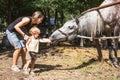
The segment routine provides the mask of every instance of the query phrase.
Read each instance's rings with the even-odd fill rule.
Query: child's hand
[[[40,42],[45,43],[51,43],[51,40],[46,38],[42,38],[44,39],[40,39]]]
[[[51,43],[51,40],[48,39],[48,43]]]

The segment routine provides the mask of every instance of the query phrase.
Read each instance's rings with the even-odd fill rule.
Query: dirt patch
[[[34,76],[30,75],[26,75],[22,73],[22,71],[18,73],[12,72],[10,69],[11,64],[12,66],[12,56],[13,50],[5,51],[1,52],[0,55],[0,80],[120,80],[120,69],[118,69],[114,68],[110,61],[109,63],[108,60],[108,51],[106,50],[102,50],[104,59],[104,61],[105,62],[101,63],[97,60],[97,53],[96,49],[92,47],[92,48],[79,47],[63,46],[60,47],[59,46],[53,47],[52,47],[45,49],[40,50],[40,53],[38,54],[38,58],[36,62],[35,69],[36,75]],[[21,67],[21,60],[20,57],[18,63],[19,67]],[[118,54],[118,57],[120,57],[120,54]],[[120,53],[120,50],[117,52]]]

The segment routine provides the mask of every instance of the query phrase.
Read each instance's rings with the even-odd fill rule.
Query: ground
[[[10,66],[12,65],[12,56],[13,50],[5,50],[0,52],[0,80],[120,80],[120,69],[118,68],[114,68],[110,61],[109,63],[108,60],[108,51],[106,50],[102,50],[103,54],[104,61],[102,63],[98,61],[97,56],[98,56],[97,53],[96,49],[93,47],[83,47],[67,45],[62,45],[64,46],[59,46],[49,47],[41,49],[39,54],[38,55],[37,53],[38,57],[36,61],[35,70],[36,75],[25,75],[22,71],[18,73],[16,73],[10,70]],[[18,64],[20,68],[21,66],[21,58],[19,58]],[[120,53],[120,50],[117,52]],[[119,57],[120,57],[119,53],[118,56]]]

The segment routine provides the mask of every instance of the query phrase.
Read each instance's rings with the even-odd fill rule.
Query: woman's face
[[[34,19],[33,18],[32,23],[33,25],[37,25],[41,23],[42,23],[42,22],[44,18],[45,17],[42,17]]]
[[[42,22],[44,18],[45,17],[41,17],[41,18],[36,19],[36,23],[38,26],[38,24],[42,23]]]

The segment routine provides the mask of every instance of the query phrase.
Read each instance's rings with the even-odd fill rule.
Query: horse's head
[[[54,41],[61,41],[72,40],[76,37],[78,30],[78,24],[79,22],[77,18],[75,19],[73,19],[68,21],[60,28],[54,32],[52,34],[50,37],[51,40]]]

